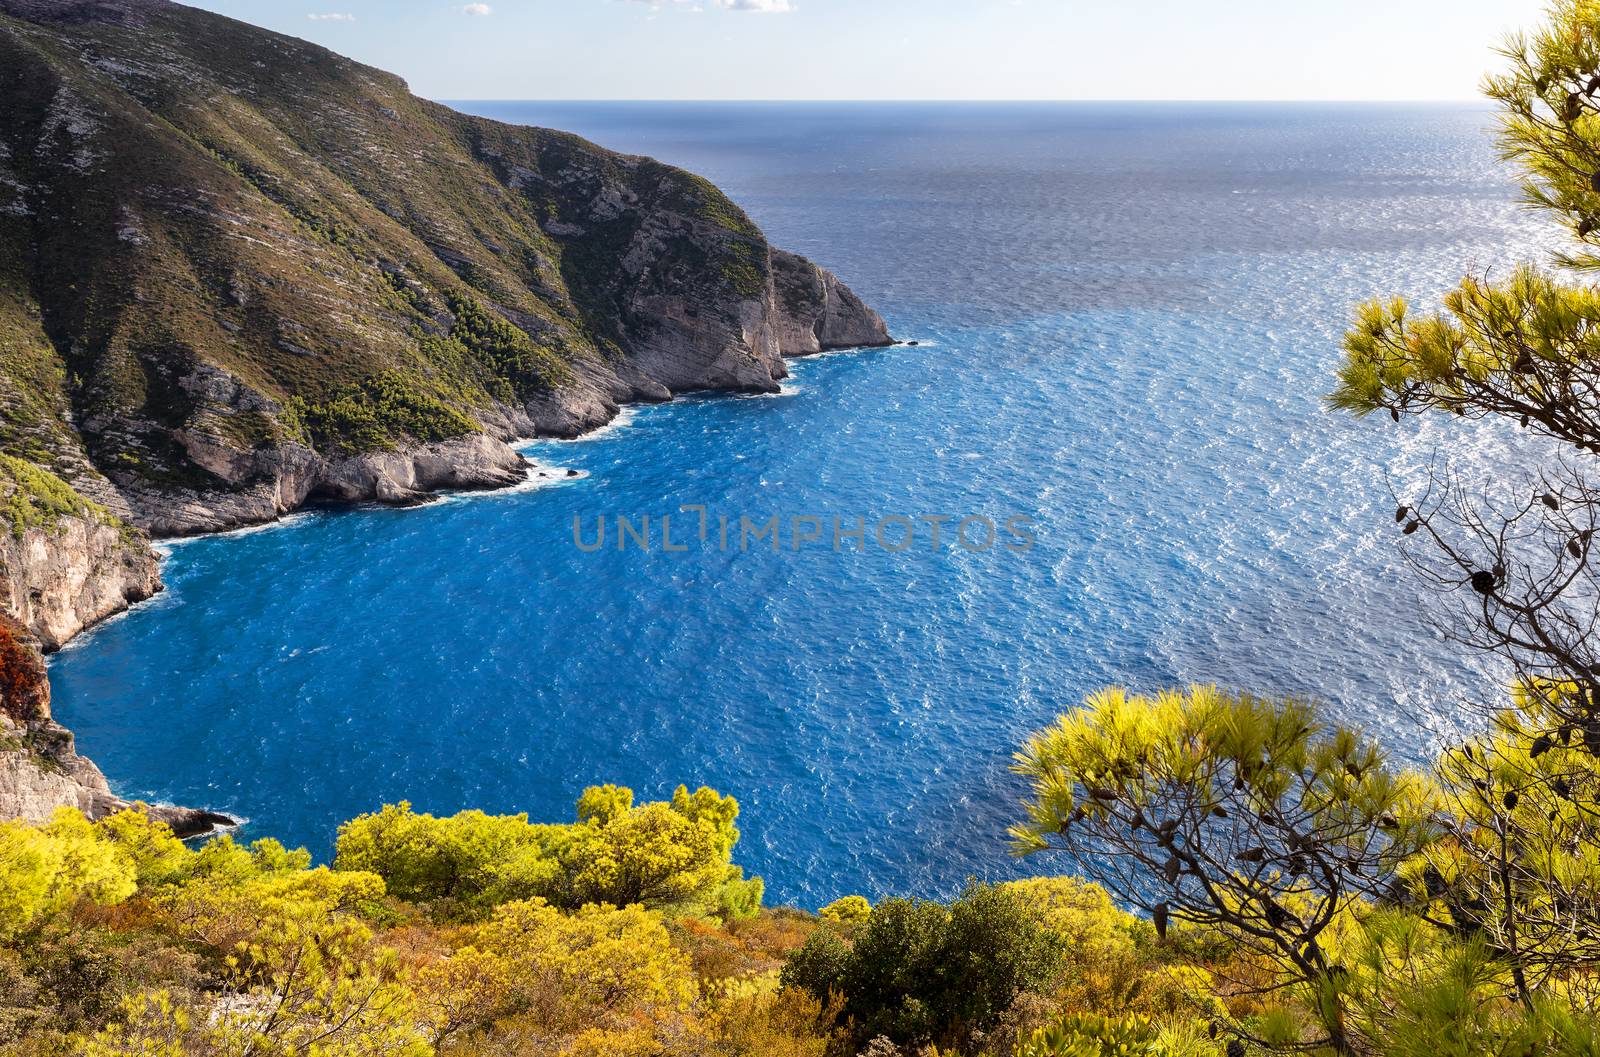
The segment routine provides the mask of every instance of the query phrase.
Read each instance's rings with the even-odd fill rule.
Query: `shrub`
[[[1143,1016],[1116,1017],[1088,1014],[1073,1014],[1020,1038],[1014,1057],[1212,1057],[1225,1051],[1194,1026],[1162,1029]]]
[[[227,984],[238,998],[205,1011],[191,1008],[166,990],[148,990],[128,997],[121,1021],[98,1033],[82,1051],[89,1057],[180,1057],[184,1054],[323,1054],[344,1057],[432,1057],[427,1020],[402,978],[394,951],[372,947],[367,930],[346,920],[286,924],[261,934],[258,942],[249,944],[248,957],[231,961]]]
[[[529,823],[525,814],[495,817],[473,809],[444,819],[413,812],[409,803],[402,802],[350,821],[340,827],[336,848],[335,869],[369,871],[383,877],[391,893],[400,899],[421,901],[456,900],[489,904],[546,891],[555,883],[556,863],[542,854],[539,827]]]
[[[720,998],[711,1005],[707,1018],[710,1037],[720,1046],[716,1051],[753,1057],[822,1057],[837,1050],[829,1045],[835,1040],[831,1026],[837,1017],[839,1009],[796,989],[750,988]]]
[[[14,537],[20,539],[30,527],[52,528],[63,518],[78,518],[102,524],[121,524],[108,510],[82,496],[65,481],[51,472],[28,461],[8,454],[0,453],[0,514],[9,525]]]
[[[498,907],[492,919],[474,931],[474,941],[510,961],[515,988],[533,996],[555,992],[581,1016],[591,1018],[600,1013],[623,1015],[658,1005],[684,1006],[695,993],[687,957],[673,948],[659,916],[636,906],[621,908],[590,905],[568,915],[542,900],[531,900]]]
[[[144,887],[177,880],[187,872],[194,857],[166,824],[152,819],[142,810],[129,810],[119,812],[100,821],[96,827],[99,834],[114,847],[118,854],[133,866],[137,886]]]
[[[1036,1031],[1018,1044],[1016,1057],[1130,1057],[1150,1053],[1156,1040],[1156,1034],[1148,1019],[1140,1017],[1111,1018],[1089,1014],[1074,1014]]]
[[[1048,927],[1063,938],[1068,957],[1077,964],[1098,963],[1131,956],[1155,943],[1155,931],[1148,921],[1118,908],[1104,888],[1097,884],[1073,877],[1040,877],[1006,883],[1005,888],[1034,908]]]
[[[135,892],[138,866],[98,829],[75,810],[62,807],[48,824],[39,827],[21,822],[0,823],[0,939],[20,933],[44,914],[61,911],[80,899],[105,904],[119,903]]]
[[[323,451],[343,455],[392,449],[397,438],[406,437],[427,443],[472,433],[479,428],[474,420],[398,372],[384,372],[358,382],[341,385],[317,401],[294,396],[283,402],[282,422],[289,433]]]
[[[1044,989],[1053,979],[1060,961],[1059,938],[1047,929],[1039,916],[1021,897],[1003,887],[973,884],[951,905],[904,899],[889,899],[873,909],[848,943],[828,927],[818,930],[785,966],[781,980],[826,1001],[833,993],[843,997],[843,1012],[852,1018],[861,1037],[885,1036],[897,1042],[962,1042],[974,1032],[989,1029],[1021,993]]]
[[[391,892],[402,899],[457,902],[470,914],[505,902],[538,897],[571,909],[595,902],[623,906],[635,903],[692,913],[719,913],[729,917],[748,916],[760,906],[761,879],[746,879],[730,858],[738,838],[736,801],[705,788],[692,793],[680,786],[670,801],[634,806],[631,790],[610,785],[587,789],[577,803],[577,823],[534,825],[524,815],[492,816],[472,810],[447,818],[415,813],[406,802],[351,821],[340,828],[335,867],[376,872],[388,882]]]
[[[870,915],[872,908],[870,902],[860,895],[848,895],[832,902],[821,908],[819,913],[822,918],[836,924],[849,924],[865,920]]]
[[[553,388],[572,379],[570,369],[554,352],[535,343],[527,333],[501,316],[485,308],[477,300],[464,296],[450,296],[450,309],[456,319],[449,335],[498,377],[511,385],[515,393],[524,395]]]

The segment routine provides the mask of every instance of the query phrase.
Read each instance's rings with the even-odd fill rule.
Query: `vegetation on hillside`
[[[1600,452],[1600,294],[1568,276],[1523,266],[1503,281],[1467,280],[1437,314],[1417,318],[1398,300],[1361,309],[1332,403],[1345,411],[1497,418],[1543,435],[1550,449],[1498,495],[1470,491],[1446,469],[1394,516],[1411,562],[1445,598],[1444,632],[1507,660],[1516,676],[1503,699],[1482,707],[1481,725],[1407,767],[1360,730],[1330,721],[1313,703],[1197,687],[1148,695],[1106,689],[1027,741],[1015,763],[1030,792],[1014,835],[1018,852],[1093,868],[1101,885],[1061,877],[969,887],[953,902],[844,896],[814,914],[761,907],[762,885],[735,867],[737,804],[707,788],[641,806],[617,786],[586,789],[569,824],[467,812],[441,819],[396,804],[343,825],[331,867],[269,839],[244,846],[225,836],[191,850],[136,810],[93,823],[66,809],[45,825],[0,824],[0,1053],[16,1055],[355,1057],[384,1054],[843,1057],[848,1054],[989,1057],[1240,1057],[1267,1053],[1379,1057],[1597,1057],[1600,1044],[1600,586],[1590,559],[1600,495],[1588,482],[1586,456]],[[1527,169],[1529,201],[1569,222],[1579,246],[1558,263],[1580,272],[1599,267],[1600,213],[1600,1],[1560,0],[1546,30],[1508,46],[1512,71],[1488,84],[1505,111],[1505,151]],[[457,301],[457,348],[513,373],[539,356]],[[737,235],[738,215],[716,218]]]
[[[436,396],[409,385],[402,376],[388,372],[355,383],[343,384],[331,390],[324,399],[312,402],[294,395],[284,402],[281,418],[284,430],[293,437],[328,453],[347,454],[390,449],[399,436],[427,442],[463,435],[477,430],[477,423]]]
[[[765,292],[767,243],[748,217],[707,181],[654,161],[618,156],[570,134],[502,125],[413,97],[400,79],[291,38],[185,6],[105,3],[56,19],[45,4],[0,1],[0,260],[0,450],[46,465],[63,456],[136,484],[226,487],[190,455],[184,439],[198,433],[243,453],[295,440],[337,457],[470,430],[496,402],[515,407],[575,381],[577,361],[604,363],[652,338],[658,299],[677,301],[736,335],[735,301]]]
[[[587,789],[577,803],[577,821],[572,824],[530,824],[525,815],[491,816],[472,810],[445,819],[413,812],[408,804],[392,805],[344,824],[338,835],[336,865],[340,869],[367,870],[383,877],[391,893],[403,899],[472,909],[538,897],[570,910],[592,903],[635,904],[687,914],[747,917],[760,906],[763,888],[759,878],[747,880],[731,860],[737,838],[737,802],[704,787],[692,793],[680,786],[669,801],[634,806],[632,790],[611,785]]]
[[[632,806],[629,791],[608,787],[584,793],[585,817],[574,825],[530,827],[525,819],[468,814],[442,821],[395,806],[342,828],[337,862],[330,869],[267,838],[246,847],[225,836],[192,850],[137,810],[92,823],[67,808],[46,825],[0,824],[0,1053],[391,1054],[530,1052],[651,1052],[652,1038],[692,1037],[708,1047],[730,1033],[794,1040],[822,1016],[823,1006],[792,995],[777,999],[772,970],[798,934],[783,914],[759,914],[748,900],[716,922],[703,914],[726,894],[736,804],[709,791],[680,792],[671,803]],[[530,830],[569,857],[535,873],[567,902],[558,905],[512,881]],[[641,901],[632,868],[642,862],[652,883]],[[493,874],[501,880],[486,888],[467,881]],[[696,960],[727,971],[697,973]],[[692,929],[694,943],[673,938]]]
[[[1225,1009],[1206,966],[1230,956],[1221,948],[1158,943],[1152,926],[1120,910],[1096,886],[1065,879],[972,887],[956,902],[840,900],[821,915],[759,907],[759,881],[745,881],[730,864],[737,804],[709,790],[679,790],[669,802],[634,805],[629,790],[602,786],[583,793],[577,823],[542,825],[472,812],[441,820],[395,805],[342,826],[331,868],[267,838],[246,846],[225,835],[191,850],[137,809],[94,823],[65,808],[48,824],[0,823],[0,1053],[19,1055],[362,1055],[415,1054],[750,1055],[803,1057],[939,1045],[947,1052],[1011,1053],[1018,1036],[1083,1040],[1136,1034],[1185,1048]]]
[[[1600,1052],[1593,965],[1600,929],[1600,866],[1592,808],[1600,797],[1600,762],[1580,735],[1553,742],[1540,733],[1570,687],[1520,691],[1493,729],[1449,748],[1428,771],[1396,768],[1372,742],[1296,701],[1265,701],[1202,687],[1151,697],[1105,692],[1029,742],[1017,764],[1033,786],[1029,818],[1016,832],[1023,852],[1068,848],[1102,865],[1107,882],[1146,916],[1123,911],[1100,886],[1057,877],[970,887],[953,902],[845,897],[815,915],[759,907],[760,887],[732,866],[738,805],[708,789],[641,806],[617,786],[585,790],[572,824],[469,812],[440,819],[395,804],[342,826],[331,868],[267,839],[245,847],[224,836],[191,851],[137,810],[93,824],[67,809],[46,825],[0,825],[0,1053],[174,1054],[915,1054],[1230,1057],[1253,1053],[1582,1055]]]
[[[85,498],[59,477],[49,471],[26,460],[0,452],[0,514],[13,536],[19,539],[31,528],[54,529],[63,518],[74,518],[94,524],[104,524],[122,527],[122,523],[105,508]]]

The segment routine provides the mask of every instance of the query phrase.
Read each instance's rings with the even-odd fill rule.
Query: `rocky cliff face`
[[[770,245],[745,214],[705,180],[646,158],[614,154],[572,135],[476,119],[412,96],[400,80],[303,42],[161,0],[0,0],[0,250],[0,321],[12,332],[0,368],[50,382],[49,409],[70,416],[71,429],[43,429],[52,458],[80,447],[138,526],[162,535],[219,529],[271,518],[314,498],[409,501],[427,487],[502,485],[519,463],[503,442],[537,434],[570,435],[608,420],[626,400],[659,400],[688,389],[771,390],[785,373],[782,357],[842,345],[887,343],[883,322],[831,275]]]
[[[0,611],[19,622],[29,635],[49,649],[58,648],[84,628],[160,590],[158,562],[145,536],[104,506],[89,499],[54,472],[11,455],[0,454]],[[79,466],[83,488],[105,490],[106,482]]]
[[[411,503],[440,488],[500,487],[528,472],[508,441],[539,435],[572,436],[607,422],[622,404],[698,389],[773,391],[785,373],[784,356],[890,341],[882,321],[831,273],[770,245],[749,218],[707,181],[647,158],[618,155],[568,134],[476,119],[412,96],[400,79],[298,40],[162,0],[0,0],[0,514],[0,606],[27,639],[49,648],[160,587],[147,537],[205,532],[268,521],[311,501]],[[45,710],[8,719],[18,744],[0,758],[0,818],[66,802],[101,810],[116,800]]]
[[[0,610],[13,615],[47,649],[57,649],[84,628],[128,608],[128,604],[148,598],[161,588],[156,557],[142,538],[118,526],[80,517],[62,517],[53,524],[29,526],[21,533],[0,534]]]
[[[806,355],[831,349],[880,346],[892,343],[884,322],[833,274],[798,255],[775,249],[771,254],[779,348],[788,356]]]

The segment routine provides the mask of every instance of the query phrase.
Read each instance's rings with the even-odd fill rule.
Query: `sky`
[[[1509,32],[1537,24],[1547,0],[923,0],[414,0],[189,0],[203,7],[312,41],[407,78],[416,93],[435,99],[879,99],[1446,100],[1475,99],[1482,74],[1498,62],[1492,48]]]

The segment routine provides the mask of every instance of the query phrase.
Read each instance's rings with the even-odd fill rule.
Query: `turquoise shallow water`
[[[800,361],[780,397],[691,399],[638,411],[594,438],[528,449],[558,474],[544,487],[397,510],[316,512],[268,530],[172,547],[165,596],[86,636],[52,663],[58,713],[123,793],[235,810],[266,832],[328,852],[337,821],[401,797],[435,813],[471,806],[564,819],[583,785],[613,780],[658,797],[680,782],[712,784],[742,800],[740,862],[768,878],[772,899],[813,906],[848,891],[950,893],[966,879],[1070,864],[1010,861],[1003,836],[1021,792],[1006,768],[1019,739],[1103,683],[1151,689],[1192,680],[1318,696],[1412,752],[1422,744],[1412,716],[1451,722],[1464,698],[1490,693],[1492,672],[1425,630],[1426,596],[1405,577],[1392,546],[1387,480],[1403,480],[1437,452],[1495,467],[1499,441],[1430,424],[1355,423],[1320,409],[1351,303],[1374,292],[1434,295],[1459,274],[1531,254],[1547,236],[1516,208],[1477,109],[1444,107],[457,104],[491,116],[574,129],[605,144],[693,167],[725,187],[777,241],[833,267],[917,345]],[[572,544],[573,517],[667,515],[686,503],[735,517],[1031,516],[1038,542],[1030,552],[911,549],[740,551],[694,544],[687,553],[583,552]]]

